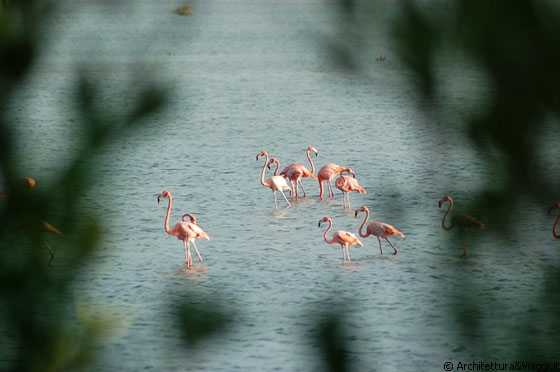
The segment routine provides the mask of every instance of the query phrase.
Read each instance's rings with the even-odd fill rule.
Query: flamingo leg
[[[307,195],[300,178],[300,179],[297,180],[297,184],[298,182],[302,190],[303,194],[304,197],[308,196]]]
[[[329,179],[327,182],[328,186],[329,198],[334,198],[334,193],[332,187],[331,181]]]
[[[290,208],[290,203],[288,199],[282,190],[279,191],[282,193],[282,194],[284,198],[287,203],[287,208]]]
[[[381,241],[379,237],[377,237],[378,239],[380,251],[381,256],[383,254],[382,245]]]
[[[192,243],[198,256],[199,260],[199,262],[202,262],[203,260],[201,255],[196,245],[195,240],[193,240]]]
[[[187,239],[185,239],[187,238],[183,239],[184,246],[185,260],[186,263],[188,267],[189,266],[188,261],[188,253],[187,248],[188,242],[187,244]]]
[[[396,247],[386,238],[384,239],[391,245],[394,250],[394,251],[393,255],[397,255],[398,251]]]
[[[343,257],[343,262],[346,262],[346,254],[345,250],[344,245],[341,245]]]
[[[345,248],[348,260],[348,262],[350,262],[349,247],[350,246],[346,245]]]
[[[276,196],[276,192],[277,191],[273,190],[273,196],[276,210],[278,210],[278,206]]]
[[[53,260],[55,256],[54,253],[46,242],[45,240],[41,239],[44,245],[45,245],[49,252],[51,256],[51,260],[50,258],[48,265],[50,265]]]
[[[466,231],[467,229],[465,228],[462,233],[462,240],[463,244],[464,252],[462,256],[462,258],[463,258],[467,259],[468,255],[468,251],[466,239]]]
[[[187,267],[193,266],[192,265],[192,258],[190,250],[190,245],[188,240],[186,238],[185,241],[185,251],[186,261]]]

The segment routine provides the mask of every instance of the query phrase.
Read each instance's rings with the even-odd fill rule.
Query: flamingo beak
[[[440,200],[438,204],[439,206],[439,208],[441,208],[442,202],[442,200]]]
[[[359,210],[357,210],[354,212],[355,218],[358,216],[359,212]]]

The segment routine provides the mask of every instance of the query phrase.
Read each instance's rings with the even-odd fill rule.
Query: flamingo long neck
[[[306,155],[311,166],[311,173],[313,174],[315,173],[315,169],[314,165],[310,156],[310,151],[308,148],[306,151]]]
[[[261,177],[261,183],[262,185],[267,187],[269,186],[265,181],[265,176],[266,168],[268,164],[269,160],[269,157],[267,153],[266,156],[266,160],[264,163],[262,172]]]
[[[556,239],[560,239],[560,235],[557,231],[557,228],[560,221],[560,215],[558,215],[558,216],[554,225],[553,224],[553,229],[552,231],[553,235]]]
[[[277,176],[278,170],[279,172],[280,165],[279,161],[274,162],[276,163],[276,168],[273,175],[276,176]]]
[[[170,214],[172,206],[172,198],[170,193],[168,196],[168,204],[164,226],[165,231],[169,234],[171,234],[171,230],[169,228],[169,224]]]
[[[369,214],[370,214],[369,210],[366,210],[365,213],[365,218],[361,225],[359,229],[359,236],[363,238],[366,238],[370,235],[368,234],[364,234],[362,231],[367,222],[368,222],[369,218]]]
[[[449,226],[444,225],[447,217],[450,213],[453,207],[453,201],[449,200],[449,206],[447,211],[444,216],[442,220],[442,228],[447,231],[451,230],[454,226],[452,222],[451,221]]]
[[[326,243],[331,244],[335,243],[334,237],[330,241],[328,238],[328,232],[331,230],[332,226],[332,221],[330,220],[328,220],[329,226],[325,231],[324,234],[324,239]]]

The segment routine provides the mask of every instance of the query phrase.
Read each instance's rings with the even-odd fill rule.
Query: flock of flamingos
[[[343,193],[343,207],[350,209],[350,201],[349,196],[350,192],[367,193],[356,181],[354,171],[350,168],[331,163],[325,165],[315,174],[315,167],[311,158],[310,153],[317,155],[318,150],[311,146],[306,149],[306,155],[310,164],[311,170],[301,163],[292,163],[279,172],[281,163],[275,158],[271,158],[267,152],[263,150],[256,157],[257,162],[261,157],[265,158],[261,175],[261,184],[272,190],[275,208],[278,209],[277,192],[281,193],[286,203],[286,208],[290,208],[290,200],[283,191],[289,192],[292,200],[308,196],[302,182],[303,178],[312,178],[318,180],[320,192],[319,197],[324,198],[324,181],[327,185],[329,198],[335,198],[331,180],[336,177],[335,187]],[[202,257],[196,245],[196,239],[203,239],[210,240],[209,235],[196,224],[196,217],[190,214],[183,215],[182,220],[170,230],[169,221],[172,205],[172,195],[165,189],[157,198],[158,204],[164,197],[168,199],[167,211],[164,224],[164,228],[167,233],[183,241],[187,268],[193,265],[190,247],[191,242],[201,263]],[[395,236],[404,238],[404,234],[392,225],[379,221],[369,222],[370,211],[365,205],[354,211],[355,218],[363,212],[365,217],[358,231],[359,237],[364,238],[371,236],[377,237],[379,244],[380,253],[383,254],[381,238],[386,240],[394,250],[393,255],[397,254],[398,250],[388,238]],[[449,203],[442,220],[442,228],[447,231],[457,227],[461,231],[463,247],[463,253],[462,258],[468,258],[468,249],[466,239],[466,232],[468,228],[484,229],[484,224],[472,216],[465,214],[453,214],[446,225],[446,220],[453,208],[453,199],[446,194],[439,202],[440,209],[444,203]],[[354,245],[364,246],[357,235],[343,230],[335,231],[330,239],[328,235],[333,225],[332,219],[326,216],[317,223],[320,228],[323,223],[329,224],[323,235],[324,241],[329,244],[340,244],[344,262],[350,262],[349,246]],[[560,234],[555,231],[560,219],[559,214],[553,227],[553,234],[556,238],[560,238]],[[267,168],[271,170],[275,165],[275,169],[271,178],[265,179]],[[556,203],[549,211],[560,208],[560,203]]]
[[[312,170],[307,169],[303,164],[295,163],[289,165],[279,172],[281,163],[275,158],[270,158],[266,151],[262,151],[256,156],[256,160],[265,157],[261,175],[261,185],[272,189],[275,207],[278,210],[277,191],[281,193],[286,203],[286,208],[290,208],[290,201],[284,192],[289,192],[292,200],[300,199],[300,187],[303,197],[308,196],[302,184],[302,178],[312,178],[318,180],[320,191],[320,199],[324,196],[324,182],[327,182],[328,198],[335,198],[331,180],[336,177],[335,187],[343,193],[343,208],[351,209],[349,196],[351,192],[367,193],[356,181],[354,171],[348,167],[343,167],[333,163],[326,164],[315,174],[315,167],[311,158],[310,153],[317,155],[318,151],[311,146],[306,149],[306,155]],[[181,221],[175,224],[173,228],[169,229],[169,222],[172,205],[172,194],[165,189],[156,199],[159,204],[164,198],[168,199],[168,203],[164,226],[165,231],[183,242],[185,255],[185,260],[187,267],[192,267],[192,259],[190,245],[194,248],[201,263],[203,259],[196,244],[196,239],[203,239],[210,240],[209,236],[197,223],[196,217],[191,214],[184,214]],[[381,238],[386,240],[394,250],[393,255],[397,254],[398,250],[388,238],[395,236],[404,238],[404,234],[392,225],[376,221],[368,223],[370,215],[370,211],[365,205],[354,211],[355,218],[363,212],[365,217],[358,231],[359,237],[364,238],[371,236],[377,237],[379,244],[380,253],[383,254]],[[447,231],[457,227],[461,232],[463,248],[462,258],[468,258],[468,249],[466,239],[466,233],[469,228],[484,229],[484,224],[472,216],[465,214],[453,214],[446,225],[446,221],[454,206],[453,199],[446,194],[439,202],[439,206],[449,203],[442,220],[442,228]],[[329,244],[340,244],[344,262],[350,262],[349,247],[353,245],[364,246],[355,234],[343,230],[335,231],[330,239],[328,235],[333,225],[332,219],[326,216],[317,222],[319,227],[325,222],[329,225],[324,232],[324,241]],[[14,185],[30,190],[35,186],[35,180],[31,178],[22,178]],[[60,230],[42,220],[41,230],[61,235]],[[559,213],[552,228],[553,237],[560,240],[560,234],[556,231],[560,220]],[[275,169],[271,178],[265,179],[267,168],[271,170],[274,165]],[[8,189],[0,193],[0,199],[9,195],[12,190]],[[43,241],[51,256],[51,263],[55,254],[43,239]],[[556,209],[560,209],[560,203],[556,203],[549,210],[549,214]]]

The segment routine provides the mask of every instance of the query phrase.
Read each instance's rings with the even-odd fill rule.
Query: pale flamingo
[[[339,190],[343,192],[343,207],[350,209],[350,202],[349,193],[355,191],[363,194],[367,194],[366,190],[361,187],[358,183],[356,179],[351,177],[344,176],[341,172],[335,182],[335,187],[339,189]]]
[[[355,210],[355,217],[357,217],[361,212],[365,212],[365,218],[360,227],[359,232],[359,237],[366,238],[372,235],[377,237],[379,242],[380,253],[383,254],[381,238],[383,238],[391,245],[394,250],[393,256],[394,254],[395,256],[398,252],[397,248],[387,239],[392,236],[397,236],[405,238],[404,234],[396,228],[386,223],[377,221],[367,224],[370,214],[370,210],[365,206],[363,206],[359,209]],[[363,228],[367,223],[366,233],[362,232]]]
[[[271,189],[273,193],[274,201],[276,209],[278,209],[278,205],[276,197],[276,191],[280,191],[287,203],[287,208],[290,208],[290,203],[283,190],[290,190],[290,188],[283,176],[273,176],[265,181],[265,175],[266,169],[269,164],[269,156],[267,152],[263,150],[263,151],[255,157],[258,162],[260,156],[265,156],[266,160],[263,167],[261,175],[261,183],[262,185]]]
[[[332,178],[344,172],[351,173],[355,178],[355,172],[350,168],[340,166],[334,163],[328,163],[321,168],[317,173],[317,177],[319,184],[320,189],[320,193],[319,197],[323,198],[324,191],[323,182],[327,180],[328,191],[328,198],[333,198],[335,197],[331,182]]]
[[[197,219],[194,215],[187,213],[182,216],[182,220],[183,222],[187,222],[186,220],[187,216],[192,224],[196,224],[197,220]]]
[[[21,178],[17,180],[15,185],[17,189],[18,188],[26,190],[30,190],[34,188],[37,182],[32,178],[26,176],[25,178]],[[54,233],[58,235],[62,235],[61,231],[47,222],[45,221],[41,221],[41,230],[46,232],[50,232]],[[49,252],[51,257],[49,261],[49,266],[55,257],[55,255],[53,251],[44,239],[40,239],[45,246]],[[11,189],[7,189],[7,190],[0,192],[0,199],[4,197],[9,195],[12,191]]]
[[[164,198],[168,198],[168,206],[164,224],[164,228],[167,233],[173,236],[175,236],[184,243],[185,259],[187,266],[188,267],[192,266],[192,259],[190,249],[190,243],[192,242],[198,256],[200,262],[204,261],[196,245],[195,240],[199,238],[210,240],[209,235],[196,224],[183,221],[177,223],[173,229],[169,229],[169,221],[172,204],[172,197],[170,191],[164,190],[157,198],[158,203]],[[189,214],[183,216],[183,218],[188,215]]]
[[[552,229],[552,233],[553,235],[556,239],[560,239],[560,235],[557,231],[557,228],[560,221],[560,214],[558,214],[558,215]],[[560,209],[560,203],[556,203],[550,208],[549,209],[549,214],[551,214],[552,210],[556,209]]]
[[[350,263],[350,257],[348,247],[355,244],[363,247],[363,243],[356,237],[356,235],[346,231],[340,230],[333,233],[333,238],[329,240],[327,236],[332,227],[333,223],[331,217],[326,216],[317,223],[319,228],[323,222],[328,222],[329,226],[324,233],[324,241],[329,244],[333,244],[337,243],[341,245],[343,257],[343,261],[346,262],[346,258]]]
[[[292,198],[298,198],[299,194],[298,185],[301,187],[304,197],[307,196],[306,192],[301,181],[301,178],[311,177],[317,179],[314,173],[315,171],[315,167],[312,160],[310,156],[310,152],[314,152],[317,157],[318,152],[313,146],[309,146],[306,150],[306,155],[309,162],[311,166],[311,172],[303,165],[299,163],[293,163],[283,169],[280,175],[290,180],[291,186],[291,194]]]
[[[278,175],[279,167],[280,169],[280,164],[279,160],[273,157],[269,159],[268,168],[271,169],[272,165],[275,164],[276,164],[276,167],[274,171],[273,176],[277,176]]]
[[[466,239],[466,234],[467,228],[473,228],[484,229],[484,224],[473,217],[469,215],[465,214],[455,214],[451,217],[449,226],[445,225],[446,218],[450,213],[454,205],[453,200],[450,196],[446,195],[439,201],[439,208],[441,208],[442,204],[449,201],[449,206],[443,218],[442,222],[442,226],[444,230],[448,231],[454,228],[454,227],[458,227],[461,231],[464,252],[461,257],[466,259],[468,256],[468,251]]]

